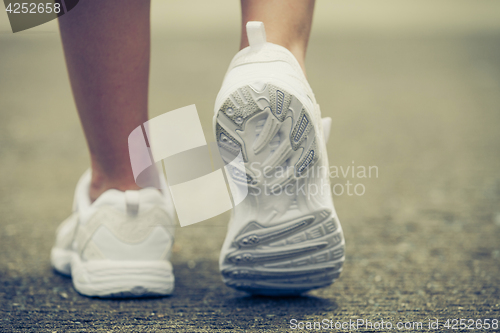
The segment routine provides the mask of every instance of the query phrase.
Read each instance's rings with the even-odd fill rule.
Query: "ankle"
[[[129,177],[112,179],[94,170],[92,172],[92,176],[89,188],[89,196],[92,203],[101,195],[108,190],[115,189],[120,191],[133,190],[138,190],[142,189],[134,182],[127,178]]]

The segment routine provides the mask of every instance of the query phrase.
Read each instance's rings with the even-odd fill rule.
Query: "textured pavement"
[[[86,147],[72,100],[58,34],[49,31],[13,35],[4,29],[0,35],[0,332],[134,332],[163,331],[189,332],[292,331],[289,320],[346,322],[360,320],[391,322],[395,331],[397,323],[422,322],[425,330],[430,320],[438,320],[441,332],[447,319],[500,319],[500,29],[459,29],[434,33],[392,33],[331,31],[320,25],[312,34],[307,62],[308,76],[324,115],[334,118],[328,149],[331,165],[339,167],[339,177],[331,179],[339,194],[334,200],[346,236],[346,264],[339,280],[329,288],[313,291],[300,298],[251,297],[226,287],[219,277],[217,259],[226,228],[228,214],[192,226],[178,229],[173,260],[177,286],[172,297],[138,300],[101,300],[79,296],[72,287],[71,280],[52,272],[49,255],[57,225],[70,213],[74,184],[88,164]],[[239,43],[236,29],[215,34],[174,31],[154,31],[151,88],[151,116],[196,103],[207,138],[211,138],[212,107],[227,66]],[[354,166],[376,166],[379,173],[364,179],[345,171]],[[347,195],[347,182],[364,185],[364,195]]]

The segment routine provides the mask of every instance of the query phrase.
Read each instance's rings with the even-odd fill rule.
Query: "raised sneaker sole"
[[[128,298],[149,297],[170,295],[173,291],[174,287],[174,277],[172,267],[169,261],[124,261],[96,260],[88,262],[82,262],[78,255],[74,254],[71,261],[71,273],[75,289],[80,293],[87,296],[101,297],[106,298]]]
[[[322,211],[291,221],[287,221],[276,226],[264,228],[256,222],[251,223],[234,239],[230,251],[224,256],[224,264],[221,272],[225,283],[229,286],[236,289],[256,294],[271,295],[281,295],[300,294],[309,290],[330,285],[340,274],[344,259],[344,241],[338,221],[327,211]]]
[[[275,221],[269,227],[261,221],[249,221],[222,251],[220,268],[224,281],[228,286],[254,294],[271,295],[288,295],[299,294],[312,289],[328,286],[339,276],[344,260],[344,238],[340,224],[333,209],[322,209],[315,211],[302,211],[295,215]],[[257,167],[247,168],[233,174],[232,178],[237,182],[245,182],[249,187],[260,186],[262,180],[255,176],[255,169],[259,169],[259,174],[265,174],[265,170],[272,170],[279,166],[288,171],[279,179],[271,180],[271,185],[283,185],[296,181],[310,168],[318,163],[320,148],[314,124],[314,117],[295,96],[274,82],[260,85],[261,89],[256,89],[254,85],[243,85],[229,93],[218,110],[215,127],[217,140],[222,158],[228,162],[241,151],[245,163],[258,162]]]

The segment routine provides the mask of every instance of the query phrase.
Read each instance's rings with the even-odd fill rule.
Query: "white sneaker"
[[[102,297],[139,297],[171,294],[174,287],[174,277],[171,264],[169,260],[174,237],[175,221],[174,209],[167,190],[162,194],[156,189],[148,188],[137,191],[127,191],[109,190],[102,194],[95,202],[91,203],[88,194],[91,174],[89,170],[81,177],[76,189],[72,215],[61,224],[57,230],[55,244],[51,252],[51,264],[60,273],[72,276],[75,289],[83,295]]]
[[[344,260],[344,237],[332,200],[329,178],[329,167],[325,143],[331,122],[329,118],[322,120],[319,107],[297,60],[286,48],[266,42],[263,22],[248,22],[247,31],[250,46],[241,51],[233,58],[216,101],[214,123],[216,137],[223,160],[230,161],[241,151],[244,159],[244,169],[233,168],[232,182],[241,188],[248,184],[248,195],[233,211],[219,261],[224,282],[231,287],[251,293],[273,295],[296,294],[331,284],[340,274]]]

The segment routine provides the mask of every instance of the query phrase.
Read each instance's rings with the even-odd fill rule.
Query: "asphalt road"
[[[500,33],[465,32],[419,35],[335,34],[322,31],[313,34],[308,55],[308,77],[325,116],[334,118],[328,149],[331,164],[339,168],[376,166],[378,173],[365,178],[340,173],[332,182],[337,185],[335,203],[345,231],[347,259],[340,279],[333,286],[293,298],[252,297],[226,287],[220,280],[217,261],[226,228],[228,214],[188,227],[178,229],[173,260],[177,283],[173,297],[138,300],[101,300],[79,296],[72,287],[71,280],[53,272],[48,261],[56,227],[70,212],[75,182],[88,165],[86,149],[70,92],[58,34],[0,35],[0,332],[91,332],[128,331],[225,332],[292,331],[289,321],[352,321],[391,322],[394,331],[398,322],[422,322],[424,327],[438,319],[441,332],[447,319],[500,319]],[[211,136],[210,124],[214,100],[227,65],[237,48],[237,33],[213,35],[155,34],[151,87],[151,116],[196,103],[207,137]],[[362,184],[364,195],[347,194],[347,184]]]

